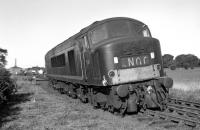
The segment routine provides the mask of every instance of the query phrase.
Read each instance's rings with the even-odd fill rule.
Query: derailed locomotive
[[[135,113],[143,109],[156,109],[163,110],[166,106],[169,89],[173,84],[173,80],[165,75],[163,68],[161,50],[159,41],[151,36],[149,29],[144,23],[134,19],[121,17],[114,18],[111,18],[95,22],[52,49],[45,55],[45,63],[47,71],[47,76],[49,79],[51,86],[58,89],[63,93],[65,93],[74,98],[78,98],[83,102],[89,102],[95,107],[105,109],[111,112],[118,112],[122,114],[127,113]]]

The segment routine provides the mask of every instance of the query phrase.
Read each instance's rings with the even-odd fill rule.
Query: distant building
[[[17,66],[17,62],[15,58],[15,63],[14,67],[9,68],[9,72],[12,74],[20,74],[21,73],[23,69]]]
[[[44,67],[40,67],[37,66],[33,67],[24,69],[24,74],[29,75],[40,75],[44,74],[45,70],[45,68]]]

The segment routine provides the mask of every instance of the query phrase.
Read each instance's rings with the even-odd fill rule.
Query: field
[[[200,102],[200,68],[190,69],[187,70],[179,68],[173,71],[168,69],[165,70],[167,75],[172,78],[173,78],[174,83],[173,87],[170,91],[170,95],[173,97],[176,97],[184,99],[191,101],[195,101],[193,100]]]

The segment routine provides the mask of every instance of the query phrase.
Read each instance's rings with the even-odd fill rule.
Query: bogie
[[[55,81],[51,81],[50,85],[52,86],[62,93],[64,93],[73,98],[78,98],[81,102],[85,103],[89,102],[94,108],[100,108],[104,110],[106,110],[112,113],[117,113],[123,116],[126,113],[138,113],[142,108],[142,110],[149,109],[154,109],[161,110],[165,109],[166,105],[166,101],[167,95],[165,91],[161,85],[158,81],[159,80],[152,80],[141,83],[136,83],[126,84],[114,86],[105,87],[105,86],[98,87],[90,86],[86,86],[79,84],[74,84],[66,82],[57,81],[53,80]],[[116,92],[119,91],[119,90],[124,92],[128,91],[127,95],[119,92]]]

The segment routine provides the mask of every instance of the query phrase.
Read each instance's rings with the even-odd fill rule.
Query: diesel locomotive
[[[64,93],[74,98],[78,98],[83,102],[89,102],[96,108],[101,108],[113,112],[117,112],[122,114],[127,113],[136,113],[142,109],[148,109],[165,110],[169,91],[173,84],[173,80],[165,75],[163,68],[162,58],[160,44],[157,39],[152,37],[148,26],[137,20],[131,18],[119,17],[109,18],[101,21],[97,21],[90,25],[84,28],[78,33],[51,49],[45,56],[45,64],[50,85]]]

